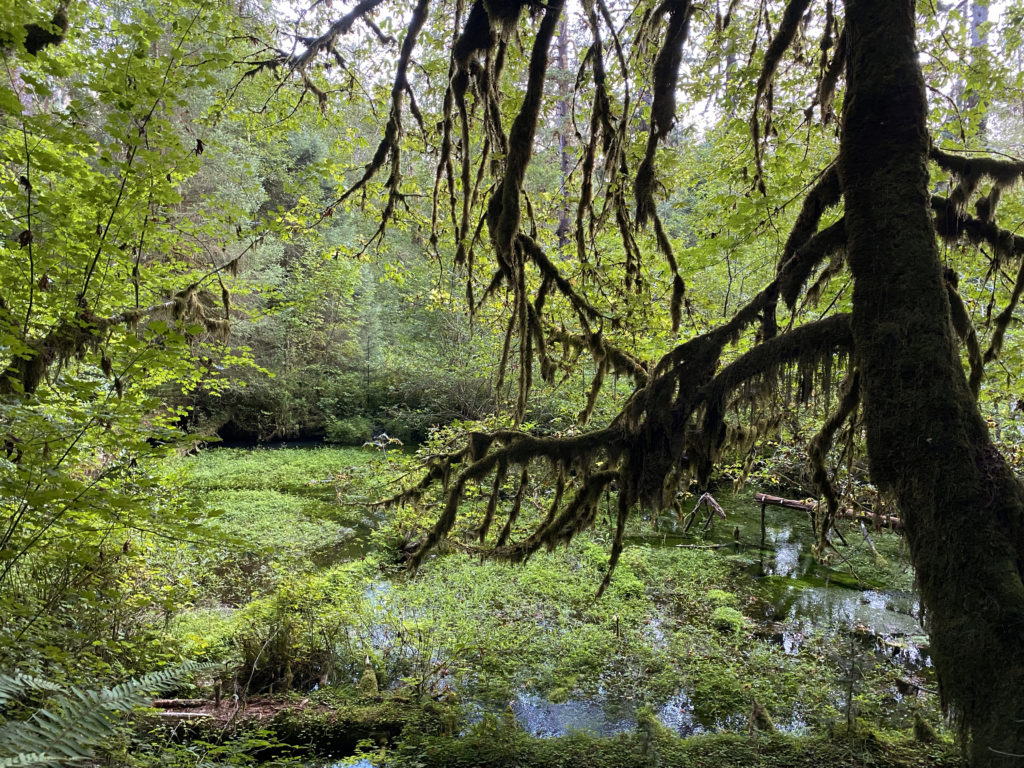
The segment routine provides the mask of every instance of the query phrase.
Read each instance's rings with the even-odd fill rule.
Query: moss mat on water
[[[836,735],[831,738],[781,735],[716,734],[682,739],[663,733],[642,732],[601,739],[582,734],[550,739],[534,738],[518,730],[480,728],[461,738],[446,737],[410,738],[382,763],[395,768],[534,768],[648,768],[652,766],[667,768],[782,768],[791,766],[812,768],[909,768],[913,766],[964,766],[959,750],[947,742],[923,744],[908,737],[891,740],[866,732],[853,735]]]

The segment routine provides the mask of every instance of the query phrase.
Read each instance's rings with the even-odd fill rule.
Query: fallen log
[[[770,505],[779,506],[806,511],[810,511],[816,508],[816,503],[788,499],[758,492],[754,496],[754,500],[763,505]]]
[[[191,708],[200,707],[205,705],[209,702],[205,699],[193,698],[172,698],[168,699],[154,699],[151,705],[155,708],[163,709],[186,708]]]
[[[816,508],[816,503],[793,500],[758,492],[754,496],[754,500],[761,504],[761,548],[764,549],[766,538],[766,508],[768,505],[779,506],[811,512],[812,518],[812,526],[814,523],[813,515]]]
[[[893,530],[902,530],[902,520],[896,516],[854,510],[849,508],[838,510],[837,517],[893,529]],[[762,505],[762,521],[764,514],[765,507],[769,505],[779,506],[806,511],[814,511],[817,503],[788,499],[759,492],[754,494],[754,500]]]
[[[894,530],[902,530],[903,524],[901,518],[889,515],[866,512],[859,512],[847,508],[839,511],[838,517],[842,519],[848,519],[863,523],[867,523],[885,528],[890,528]]]

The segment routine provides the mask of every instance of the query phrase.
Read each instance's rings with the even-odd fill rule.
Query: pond
[[[781,647],[786,655],[796,655],[810,638],[817,636],[838,644],[853,639],[862,650],[900,669],[909,679],[929,672],[931,665],[927,648],[927,638],[919,620],[919,603],[911,589],[868,588],[840,564],[832,568],[817,561],[810,552],[814,537],[807,513],[780,507],[768,508],[764,548],[760,541],[760,507],[750,496],[722,497],[726,520],[715,520],[705,532],[699,524],[690,530],[697,535],[685,538],[674,524],[662,536],[634,537],[633,543],[672,547],[716,546],[716,553],[740,564],[755,597],[746,605],[746,616],[754,622],[754,632]],[[509,706],[521,728],[538,737],[560,736],[577,730],[605,736],[632,731],[637,727],[637,708],[633,702],[606,692],[595,698],[554,702],[534,693],[522,693]],[[697,716],[693,692],[681,688],[654,713],[662,724],[683,737],[712,731],[747,730],[748,718],[739,715],[708,721]],[[798,707],[787,718],[774,720],[776,729],[786,732],[802,732],[809,726]],[[908,572],[896,581],[908,582]]]
[[[258,649],[287,630],[294,650],[274,668],[265,651],[257,659],[266,686],[290,666],[305,690],[359,684],[370,658],[382,692],[416,691],[419,696],[456,699],[464,708],[463,731],[491,714],[537,737],[554,737],[582,730],[602,737],[636,730],[644,709],[679,736],[749,729],[752,704],[769,706],[776,730],[798,733],[828,725],[854,706],[871,707],[874,721],[906,725],[923,706],[937,712],[927,642],[899,538],[890,533],[846,528],[847,545],[838,545],[827,566],[812,556],[814,537],[807,512],[769,506],[762,546],[760,505],[748,493],[718,495],[726,518],[699,519],[686,536],[678,519],[633,520],[623,560],[604,599],[593,601],[607,559],[609,530],[602,523],[568,549],[539,555],[518,568],[459,555],[431,557],[413,579],[381,547],[394,513],[375,509],[368,500],[384,496],[400,462],[390,454],[368,451],[284,448],[270,451],[213,451],[194,463],[197,493],[215,499],[228,510],[221,518],[235,536],[255,535],[267,561],[264,592],[251,605],[223,615],[215,604],[178,625],[180,635],[204,633]],[[292,544],[295,531],[305,531],[302,547]]]

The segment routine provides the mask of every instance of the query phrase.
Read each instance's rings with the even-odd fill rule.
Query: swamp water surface
[[[668,546],[720,546],[719,554],[736,560],[750,579],[749,587],[756,596],[743,611],[753,623],[752,631],[779,645],[787,655],[795,655],[816,632],[838,643],[854,641],[862,652],[868,652],[902,670],[911,679],[932,666],[927,651],[927,637],[918,619],[919,601],[910,589],[866,588],[841,563],[834,568],[820,564],[811,553],[813,534],[807,513],[780,507],[767,508],[765,546],[760,545],[760,505],[740,495],[722,500],[728,518],[714,521],[708,530],[691,537],[668,534],[647,543]],[[595,699],[552,702],[535,694],[523,694],[509,705],[521,727],[532,735],[544,737],[560,736],[576,730],[607,736],[637,728],[637,710],[632,702],[608,694]],[[747,730],[749,718],[737,715],[710,722],[696,716],[692,692],[681,689],[654,712],[663,725],[682,736],[716,731]],[[776,719],[774,724],[780,731],[801,732],[808,726],[798,710],[785,720]],[[850,534],[851,547],[859,546]],[[842,694],[837,690],[837,705]]]
[[[720,495],[727,519],[714,519],[705,531],[702,518],[685,537],[673,521],[632,537],[632,544],[677,552],[676,547],[713,548],[713,557],[727,560],[734,575],[730,586],[743,619],[737,631],[777,648],[777,654],[813,664],[825,648],[840,653],[869,658],[865,665],[883,665],[902,682],[884,695],[897,704],[903,696],[927,690],[931,676],[926,639],[917,618],[918,607],[905,566],[899,565],[891,535],[871,533],[890,562],[861,567],[874,545],[852,528],[846,534],[850,545],[838,549],[844,558],[859,553],[856,567],[838,560],[829,567],[819,564],[811,554],[813,535],[807,513],[779,507],[767,508],[765,539],[761,547],[760,506],[752,501],[753,490],[737,496]],[[660,700],[638,694],[649,688],[641,670],[633,671],[634,679],[600,675],[555,695],[525,681],[510,697],[497,701],[477,697],[474,686],[455,674],[442,681],[459,695],[471,724],[489,713],[515,721],[524,731],[539,737],[553,737],[580,730],[606,736],[637,729],[640,699],[664,726],[681,735],[749,728],[750,696],[743,698],[748,711],[709,715],[707,688],[703,694],[683,675],[677,690]],[[347,512],[346,527],[340,527],[330,545],[312,552],[312,561],[319,569],[361,557],[375,522],[374,515]],[[652,648],[667,650],[674,635],[687,632],[687,606],[662,602],[641,632],[644,641]],[[331,480],[312,480],[284,490],[303,498],[342,502],[342,486]],[[771,713],[777,729],[797,733],[813,725],[798,706]],[[380,575],[366,589],[363,599],[373,610],[391,602],[392,582]],[[372,623],[366,629],[368,642],[377,650],[396,647],[394,625]],[[849,693],[838,676],[827,693],[836,712],[841,712]],[[353,500],[343,507],[353,511],[362,506]],[[262,482],[276,487],[277,483],[264,473]],[[404,616],[415,622],[414,612]]]
[[[918,619],[918,603],[913,591],[879,587],[869,588],[840,563],[833,568],[820,564],[811,553],[813,534],[807,513],[769,506],[764,547],[760,544],[760,506],[746,497],[722,498],[728,518],[714,521],[708,529],[685,536],[672,533],[633,539],[633,543],[659,547],[715,547],[716,554],[735,561],[742,578],[737,588],[753,593],[743,610],[750,632],[781,647],[784,653],[794,657],[815,636],[834,645],[855,644],[857,651],[898,669],[912,682],[930,667],[925,636]],[[580,730],[604,737],[637,730],[639,708],[633,697],[625,697],[600,685],[595,696],[554,700],[526,689],[504,705],[464,699],[469,726],[488,713],[514,718],[519,727],[535,737],[558,737]],[[750,719],[745,713],[713,719],[700,716],[694,692],[683,687],[653,711],[665,727],[684,737],[709,732],[748,730]],[[795,733],[807,731],[808,723],[799,708],[773,722],[779,731]],[[660,620],[655,620],[644,630],[651,645],[665,644]],[[371,589],[378,594],[388,591],[389,584],[384,580]],[[842,693],[838,686],[834,696],[837,709],[843,708]],[[894,701],[904,695],[895,690]],[[852,548],[859,546],[850,535]]]

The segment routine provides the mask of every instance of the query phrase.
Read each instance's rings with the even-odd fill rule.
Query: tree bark
[[[972,766],[1024,767],[1024,492],[992,442],[971,394],[957,353],[928,200],[926,102],[914,39],[914,0],[847,0],[847,89],[840,161],[850,266],[854,277],[853,326],[856,363],[860,370],[867,444],[873,481],[895,495],[905,524],[943,698],[968,737]]]

